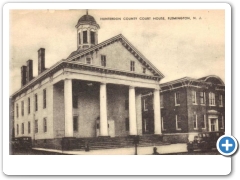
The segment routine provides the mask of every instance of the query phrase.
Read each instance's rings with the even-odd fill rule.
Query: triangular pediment
[[[123,65],[127,63],[128,65],[127,61],[130,61],[134,59],[134,60],[136,64],[136,69],[145,67],[147,75],[158,76],[161,80],[164,76],[153,64],[134,47],[122,34],[120,34],[103,42],[90,48],[83,51],[79,50],[72,52],[70,56],[68,57],[66,61],[77,61],[87,56],[91,56],[91,54],[94,58],[99,54],[108,54],[108,58],[110,59],[111,63],[115,63],[115,67],[118,68],[118,67],[123,70],[127,70],[128,69],[124,69]],[[96,56],[92,55],[96,52]],[[112,57],[113,53],[116,56]],[[141,71],[142,73],[142,68]]]

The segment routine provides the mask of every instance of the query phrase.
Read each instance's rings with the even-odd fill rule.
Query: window
[[[164,103],[162,102],[164,102],[164,98],[162,94],[160,96],[160,107],[163,108],[164,107]]]
[[[73,95],[73,101],[72,99],[73,104],[73,108],[78,108],[78,95]]]
[[[46,107],[46,89],[44,89],[43,92],[43,109],[47,108]]]
[[[24,123],[22,123],[22,128],[21,131],[22,129],[22,134],[24,134]]]
[[[166,129],[164,118],[162,116],[162,130],[165,131],[166,130],[165,127]]]
[[[17,135],[19,135],[19,125],[17,123]]]
[[[180,94],[181,93],[177,92],[175,94],[175,106],[178,105],[180,105]]]
[[[219,95],[219,106],[223,106],[223,96],[221,95]]]
[[[132,61],[130,63],[130,71],[135,71],[135,63],[136,62]]]
[[[148,99],[143,99],[143,109],[144,111],[148,111],[147,100]]]
[[[28,114],[30,114],[31,108],[30,96],[28,99]]]
[[[87,64],[91,64],[91,58],[86,58],[86,62]]]
[[[43,128],[44,132],[47,132],[47,120],[46,116],[43,120]]]
[[[19,111],[18,104],[16,104],[16,116],[18,119],[19,115]]]
[[[24,116],[24,101],[22,101],[21,104],[21,115]]]
[[[129,110],[129,100],[127,98],[125,101],[125,110]]]
[[[202,129],[206,129],[206,115],[203,115],[202,124],[201,122]]]
[[[192,102],[193,104],[197,104],[196,97],[196,91],[192,91]]]
[[[176,120],[176,130],[181,130],[181,117],[177,115],[175,116]]]
[[[87,40],[87,31],[83,31],[83,43],[88,43]]]
[[[81,43],[81,33],[79,31],[78,36],[78,41],[80,45]]]
[[[101,55],[101,66],[107,67],[106,66],[106,56],[105,55]]]
[[[91,35],[91,44],[95,44],[95,32],[90,31],[92,32],[90,33]]]
[[[31,125],[29,120],[28,125],[28,132],[30,135],[31,131]]]
[[[129,131],[129,118],[125,118],[125,123],[126,131]]]
[[[78,130],[78,116],[74,116],[73,119],[73,129],[76,133]]]
[[[38,97],[36,93],[35,96],[35,111],[38,111]]]
[[[144,66],[143,71],[144,75],[146,72],[146,68]]]
[[[35,120],[35,133],[38,133],[38,120]]]
[[[219,120],[219,127],[220,129],[224,129],[224,117],[222,115],[221,118]]]
[[[205,92],[200,92],[200,102],[201,104],[205,104],[206,100],[205,96]]]
[[[211,92],[209,94],[209,105],[211,106],[215,106],[215,94]]]
[[[193,115],[193,127],[194,129],[198,129],[197,119],[197,115]]]

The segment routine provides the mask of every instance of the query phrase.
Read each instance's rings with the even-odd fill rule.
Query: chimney
[[[21,69],[21,87],[23,87],[26,83],[26,71],[27,67],[26,66],[22,66]]]
[[[26,78],[26,83],[30,82],[33,78],[33,60],[28,60],[27,63]]]
[[[38,51],[38,74],[41,74],[45,69],[45,49],[44,48],[40,48]]]

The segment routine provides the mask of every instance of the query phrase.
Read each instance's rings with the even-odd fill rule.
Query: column
[[[136,109],[135,94],[135,88],[130,86],[129,89],[129,135],[137,135],[137,128],[136,113]]]
[[[72,80],[70,79],[65,79],[64,82],[64,97],[65,113],[65,137],[73,137],[73,114],[72,110],[73,112],[72,105]]]
[[[101,83],[100,86],[100,136],[108,136],[108,130],[107,113],[107,98],[106,87],[106,83]]]
[[[142,135],[142,94],[138,92],[134,93],[136,94],[136,113],[137,129],[137,133],[138,135]]]
[[[215,121],[216,123],[216,127],[215,131],[219,131],[219,124],[218,117]]]
[[[154,134],[158,134],[158,135],[162,134],[162,132],[161,125],[162,127],[161,121],[161,117],[160,102],[160,93],[159,89],[154,89],[153,106],[154,104]]]
[[[87,31],[87,39],[88,43],[86,44],[91,44],[91,36],[90,31],[91,33],[90,28],[88,28]]]

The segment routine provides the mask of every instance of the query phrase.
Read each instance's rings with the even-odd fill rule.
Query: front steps
[[[108,149],[123,148],[134,147],[135,145],[133,144],[134,138],[134,136],[128,136],[126,137],[105,137],[85,138],[77,138],[69,139],[70,143],[69,142],[68,146],[71,146],[66,149],[71,150],[85,150],[87,147],[88,145],[89,149],[89,150]],[[139,142],[138,147],[157,146],[165,144],[168,144],[163,142],[162,141],[162,136],[160,135],[142,135],[144,136],[139,136]]]

